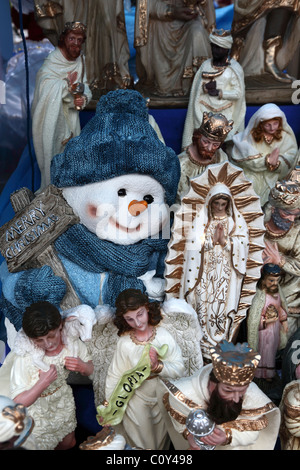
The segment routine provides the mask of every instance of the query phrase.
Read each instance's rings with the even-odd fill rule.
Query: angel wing
[[[163,303],[161,307],[163,316],[163,320],[161,324],[163,326],[173,335],[181,349],[185,366],[186,376],[192,375],[203,366],[203,359],[200,344],[200,340],[202,337],[202,331],[195,311],[184,299],[171,298]]]
[[[97,321],[93,327],[92,338],[88,345],[88,349],[92,357],[94,367],[93,384],[95,403],[96,407],[103,403],[105,399],[105,385],[108,368],[112,360],[116,347],[117,342],[118,340],[117,329],[113,322],[115,313],[114,309],[107,305],[103,305],[96,307],[95,312]]]

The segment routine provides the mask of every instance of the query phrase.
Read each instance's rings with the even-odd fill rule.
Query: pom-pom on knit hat
[[[99,100],[95,115],[83,128],[80,135],[70,140],[65,147],[64,152],[55,156],[51,164],[51,183],[58,187],[82,186],[91,183],[98,182],[126,174],[142,174],[151,176],[159,182],[165,190],[167,204],[172,205],[175,200],[180,174],[180,166],[178,158],[175,152],[160,141],[154,129],[149,123],[149,116],[146,101],[139,92],[132,90],[117,90],[108,93]]]

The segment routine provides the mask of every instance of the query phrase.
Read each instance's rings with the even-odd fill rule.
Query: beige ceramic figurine
[[[148,96],[154,95],[164,98],[188,96],[194,75],[203,61],[211,56],[209,41],[209,32],[215,22],[215,14],[213,1],[209,0],[204,2],[195,0],[137,0],[136,12],[135,44],[136,52],[136,69],[139,80],[137,85],[137,89]]]
[[[181,174],[177,192],[177,201],[179,204],[183,196],[185,196],[190,188],[190,180],[200,175],[204,172],[208,165],[228,161],[227,154],[222,150],[221,145],[225,141],[227,136],[232,130],[233,121],[228,121],[226,117],[220,113],[205,112],[203,114],[200,127],[193,130],[192,142],[178,156],[181,169]]]
[[[85,59],[81,52],[86,36],[86,27],[81,22],[66,23],[60,38],[59,45],[47,57],[37,74],[32,109],[32,129],[34,148],[38,165],[41,173],[41,185],[40,189],[44,189],[50,182],[50,166],[53,157],[63,151],[67,142],[72,138],[80,134],[79,110],[85,107],[91,97],[91,93],[87,83],[86,74]],[[74,91],[80,83],[80,94]]]
[[[272,103],[267,103],[259,108],[251,117],[245,130],[233,136],[233,146],[231,155],[231,159],[233,163],[243,168],[245,175],[253,184],[254,190],[260,197],[262,207],[268,200],[269,192],[275,185],[277,181],[286,178],[296,165],[298,148],[295,135],[288,123],[284,112],[276,105]]]
[[[300,210],[300,185],[298,181],[285,181],[277,182],[274,188],[270,191],[269,198],[269,202],[265,208],[265,225],[266,229],[265,240],[265,249],[263,254],[264,262],[278,264],[281,268],[281,278],[280,285],[287,303],[288,327],[288,337],[295,333],[300,326],[300,299],[299,295],[300,287],[300,224],[299,220]]]
[[[279,84],[287,84],[291,83],[292,79],[284,70],[295,54],[299,41],[300,30],[299,25],[299,5],[297,0],[283,0],[275,2],[256,0],[249,2],[242,0],[238,0],[234,2],[234,16],[232,26],[232,32],[234,39],[234,49],[233,57],[240,62],[244,70],[245,76],[268,76]]]

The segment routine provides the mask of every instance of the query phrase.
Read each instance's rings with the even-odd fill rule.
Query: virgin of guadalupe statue
[[[171,239],[169,244],[165,272],[167,296],[183,298],[196,310],[203,336],[200,342],[203,356],[206,360],[210,361],[210,349],[222,340],[235,341],[240,324],[245,317],[255,291],[255,285],[260,276],[260,268],[262,264],[263,236],[264,232],[263,217],[258,197],[255,193],[250,182],[245,179],[243,172],[226,161],[225,163],[212,165],[200,176],[191,180],[191,188],[187,195],[182,199],[181,206],[175,215]]]

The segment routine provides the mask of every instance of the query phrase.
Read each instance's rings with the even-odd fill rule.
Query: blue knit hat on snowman
[[[169,147],[160,141],[155,131],[149,122],[149,116],[146,101],[139,92],[132,90],[117,90],[108,93],[98,101],[95,115],[83,128],[80,135],[70,140],[62,153],[55,156],[51,164],[51,183],[58,187],[82,186],[88,184],[102,181],[119,176],[129,174],[142,174],[151,176],[161,184],[165,191],[166,202],[170,207],[175,201],[180,174],[180,165],[176,153]]]

